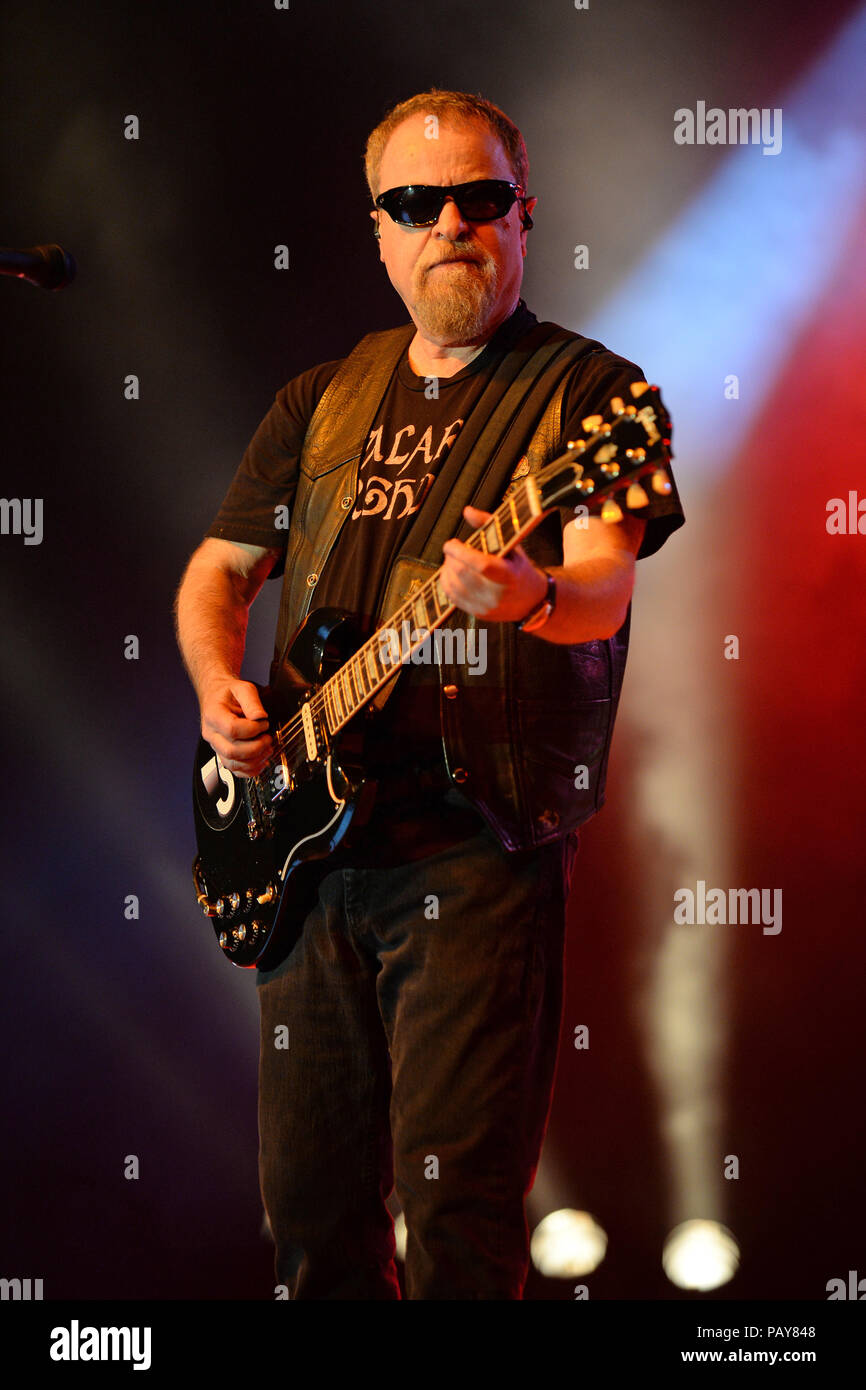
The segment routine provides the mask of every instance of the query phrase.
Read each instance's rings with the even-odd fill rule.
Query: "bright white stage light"
[[[570,1209],[561,1209],[550,1213],[539,1223],[531,1237],[530,1254],[534,1266],[543,1275],[554,1278],[568,1278],[588,1274],[595,1270],[605,1256],[607,1245],[607,1235],[588,1213]]]
[[[401,1261],[405,1261],[407,1238],[407,1230],[404,1213],[401,1210],[394,1221],[394,1232],[396,1248],[395,1253],[396,1258]]]
[[[739,1264],[739,1247],[731,1232],[716,1221],[695,1219],[684,1222],[675,1228],[667,1238],[662,1255],[662,1264],[668,1279],[679,1288],[707,1291],[727,1283],[735,1274]]]

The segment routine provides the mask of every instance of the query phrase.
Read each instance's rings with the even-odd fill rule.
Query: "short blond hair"
[[[374,202],[379,193],[379,172],[385,148],[392,134],[409,117],[421,113],[457,124],[480,122],[487,125],[500,142],[512,167],[516,180],[526,191],[528,186],[529,163],[525,143],[519,130],[503,111],[485,98],[467,93],[434,88],[403,101],[389,110],[383,120],[371,133],[366,143],[365,168],[367,182]]]

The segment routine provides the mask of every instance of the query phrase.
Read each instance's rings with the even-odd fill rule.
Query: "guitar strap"
[[[439,489],[443,499],[434,525],[432,516],[436,508],[431,506],[424,517],[420,514],[407,539],[406,552],[442,564],[442,544],[453,535],[462,540],[475,529],[462,516],[466,503],[490,511],[501,501],[508,477],[517,462],[516,454],[531,447],[534,433],[555,391],[581,352],[585,351],[585,341],[562,339],[563,329],[556,334],[536,349],[484,425],[476,440],[468,441],[462,452],[469,459],[458,458],[453,468],[454,453],[464,440],[462,432],[431,492],[431,497]],[[445,473],[458,474],[452,483]]]

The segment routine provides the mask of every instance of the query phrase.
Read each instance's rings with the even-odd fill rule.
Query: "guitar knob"
[[[232,935],[233,941],[235,945],[241,945],[246,939],[246,927],[243,923],[233,930]]]
[[[262,894],[256,896],[256,901],[261,905],[265,905],[276,900],[278,896],[278,890],[275,884],[271,883]]]
[[[219,933],[218,941],[220,946],[223,950],[227,950],[229,946],[227,933],[223,931]]]
[[[626,505],[631,509],[638,509],[649,505],[649,499],[644,489],[639,483],[633,482],[629,487],[626,494]]]
[[[241,899],[239,893],[235,891],[230,894],[226,900],[228,907],[227,909],[230,914],[234,914],[240,906]]]
[[[671,483],[666,473],[660,469],[655,472],[652,477],[652,487],[654,491],[662,495],[668,495],[671,491]]]

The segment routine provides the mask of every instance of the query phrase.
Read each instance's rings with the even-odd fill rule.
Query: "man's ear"
[[[533,196],[525,199],[524,204],[526,214],[530,216],[536,207],[538,200],[537,196]],[[529,230],[528,226],[525,230]]]
[[[374,237],[378,240],[380,239],[379,222],[379,209],[370,209],[370,216],[374,219],[375,225],[373,232]]]

